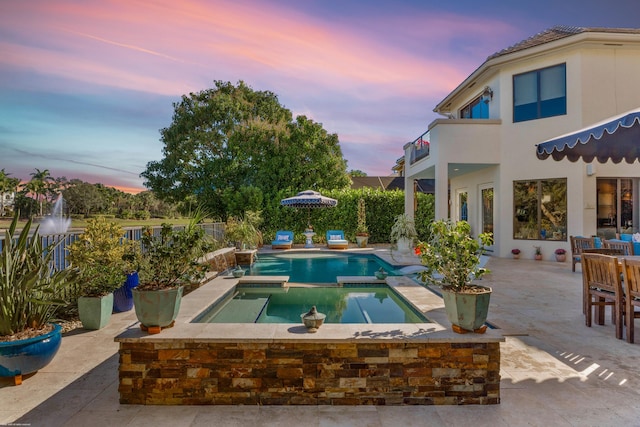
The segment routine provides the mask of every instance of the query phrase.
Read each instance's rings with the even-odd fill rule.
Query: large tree
[[[262,192],[266,204],[283,191],[291,193],[307,189],[344,188],[350,184],[337,135],[327,133],[321,125],[303,116],[293,119],[290,111],[280,104],[276,95],[268,91],[255,91],[241,81],[235,86],[229,82],[215,81],[215,88],[183,96],[180,103],[174,103],[174,113],[171,125],[161,130],[161,140],[164,144],[162,160],[149,162],[141,176],[146,179],[145,184],[161,199],[176,201],[192,200],[196,203],[204,205],[212,215],[227,217],[230,191],[244,191],[254,188]]]

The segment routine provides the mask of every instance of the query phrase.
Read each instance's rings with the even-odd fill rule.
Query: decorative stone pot
[[[139,277],[137,271],[132,273],[128,274],[125,282],[122,287],[118,288],[114,293],[114,297],[113,312],[125,312],[131,310],[133,307],[133,298],[132,289],[138,286],[139,282]]]
[[[368,243],[368,235],[356,235],[356,239],[357,245],[359,248],[366,248]]]
[[[539,261],[542,260],[542,255],[540,254],[535,254],[534,257],[534,259]]]
[[[91,297],[83,296],[78,298],[78,307],[79,317],[82,323],[84,329],[97,330],[106,326],[109,322],[113,309],[113,293],[109,293],[108,295],[100,297]]]
[[[512,254],[513,258],[514,259],[518,259],[520,258],[520,254],[519,253],[517,254]]]
[[[485,324],[487,316],[492,289],[488,287],[478,287],[483,289],[477,293],[461,293],[443,288],[442,293],[446,312],[449,320],[453,326],[453,330],[460,333],[471,332],[483,333],[486,328]]]
[[[183,290],[183,286],[177,288],[157,290],[140,290],[136,288],[132,290],[136,315],[143,328],[151,333],[159,333],[161,329],[172,325],[179,312]]]
[[[376,271],[375,273],[375,277],[379,280],[385,280],[388,275],[388,273],[386,272]]]
[[[26,375],[35,372],[49,364],[59,349],[61,342],[61,327],[56,324],[51,332],[35,337],[22,340],[5,342],[0,342],[0,377],[14,377],[14,381],[16,385],[22,383],[22,375]]]
[[[322,325],[326,317],[326,315],[317,311],[316,306],[312,306],[309,312],[301,314],[301,319],[306,328],[308,332],[313,333],[317,332],[318,328]]]
[[[555,254],[557,262],[565,262],[566,260],[566,254]]]

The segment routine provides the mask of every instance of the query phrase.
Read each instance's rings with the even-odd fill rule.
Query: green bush
[[[307,224],[308,215],[316,233],[315,240],[323,243],[326,230],[335,229],[343,230],[347,239],[354,242],[358,223],[358,202],[360,198],[364,199],[366,206],[366,222],[369,233],[369,243],[389,243],[390,232],[397,216],[404,212],[404,192],[399,190],[385,191],[368,188],[362,189],[328,190],[319,190],[324,195],[338,200],[337,206],[333,208],[311,209],[309,215],[307,209],[301,209],[280,206],[280,200],[293,194],[282,192],[273,200],[266,201],[263,213],[264,222],[261,228],[265,242],[270,242],[275,236],[277,230],[285,229],[294,231],[295,243],[304,243],[303,231]],[[415,216],[416,231],[420,240],[427,240],[429,235],[429,224],[434,220],[434,195],[416,194],[418,207]]]

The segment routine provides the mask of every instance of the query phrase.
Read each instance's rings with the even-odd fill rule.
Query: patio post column
[[[435,188],[434,186],[435,194],[435,220],[443,219],[447,219],[449,214],[448,179],[448,167],[446,163],[442,164],[440,163],[435,165]]]

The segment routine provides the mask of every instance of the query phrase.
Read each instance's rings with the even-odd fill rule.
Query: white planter
[[[413,241],[412,239],[404,238],[400,238],[397,242],[397,249],[398,253],[403,254],[407,254],[411,253],[413,245]]]

